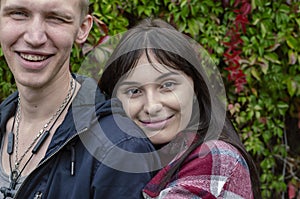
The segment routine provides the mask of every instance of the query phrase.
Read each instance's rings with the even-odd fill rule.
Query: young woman
[[[125,33],[109,60],[99,83],[100,89],[110,97],[116,97],[120,99],[127,115],[142,129],[155,146],[159,153],[164,166],[143,190],[144,198],[261,198],[258,177],[254,162],[246,151],[230,121],[226,116],[225,100],[226,96],[221,79],[218,75],[216,68],[203,49],[190,39],[184,36],[170,25],[159,19],[152,20],[147,19],[138,25]]]

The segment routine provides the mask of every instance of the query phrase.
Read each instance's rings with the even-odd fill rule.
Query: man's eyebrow
[[[73,16],[64,11],[57,10],[55,11],[50,11],[46,14],[50,15],[62,17],[68,20],[73,20]]]
[[[7,5],[9,6],[4,6],[3,10],[4,12],[8,12],[14,10],[29,10],[27,9],[26,8],[26,7],[18,5]]]
[[[71,21],[72,19],[73,21],[73,16],[69,14],[68,13],[68,12],[61,10],[53,10],[48,12],[45,14],[50,15],[59,16]],[[19,10],[28,11],[28,9],[26,7],[18,5],[7,5],[9,6],[5,6],[3,9],[4,12],[9,12],[15,10]]]

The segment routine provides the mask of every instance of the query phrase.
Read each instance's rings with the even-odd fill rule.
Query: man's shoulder
[[[14,92],[1,102],[0,106],[1,108],[6,106],[16,101],[18,96],[18,92]]]
[[[3,118],[4,117],[8,117],[8,115],[12,115],[11,114],[14,110],[16,106],[17,102],[18,94],[18,92],[15,92],[9,96],[2,102],[1,101],[0,108],[0,117],[1,123]]]

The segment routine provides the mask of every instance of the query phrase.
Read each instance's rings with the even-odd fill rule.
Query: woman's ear
[[[77,34],[75,42],[79,44],[81,44],[85,42],[93,25],[93,19],[91,15],[86,15],[82,22],[79,30]]]

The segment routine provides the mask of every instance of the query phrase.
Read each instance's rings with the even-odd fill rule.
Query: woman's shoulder
[[[209,147],[211,149],[220,149],[233,151],[239,153],[238,149],[231,144],[222,140],[210,140],[203,142],[201,146],[200,144],[200,148],[204,146]]]
[[[230,144],[226,142],[219,140],[211,140],[203,143],[194,150],[190,154],[184,161],[183,167],[199,167],[199,165],[205,165],[205,168],[212,172],[212,168],[215,171],[220,170],[217,172],[225,172],[227,173],[236,169],[241,169],[245,171],[245,172],[249,172],[248,164],[242,155],[237,148]]]
[[[247,163],[236,147],[226,142],[218,140],[211,140],[203,143],[192,152],[185,160],[176,174],[168,185],[159,195],[165,198],[188,198],[194,198],[195,196],[203,198],[252,198],[252,192],[250,175]],[[167,171],[168,173],[168,168],[167,168],[160,171],[156,177],[155,182],[160,182],[162,175],[163,177]],[[150,190],[146,189],[143,191],[148,194]]]
[[[246,161],[242,155],[237,148],[230,144],[226,142],[219,140],[211,140],[205,142],[195,149],[189,156],[186,160],[185,163],[186,166],[197,165],[199,166],[199,164],[204,165],[207,170],[208,168],[208,173],[216,172],[219,174],[223,173],[223,175],[227,175],[237,169],[249,174],[249,169]]]
[[[220,158],[225,157],[223,158],[229,157],[235,159],[237,160],[235,161],[241,161],[245,162],[245,161],[242,155],[238,149],[234,146],[231,144],[221,140],[209,140],[200,145],[192,154],[197,154],[201,157],[202,157],[206,154],[208,155],[220,157]]]

